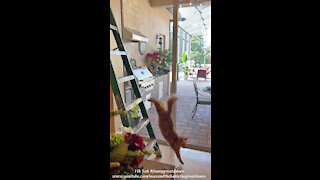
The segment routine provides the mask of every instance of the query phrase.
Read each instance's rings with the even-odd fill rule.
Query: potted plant
[[[154,74],[156,74],[158,70],[159,66],[159,64],[162,64],[163,55],[160,55],[159,52],[156,52],[152,53],[148,53],[146,57],[147,57],[148,67],[149,65],[149,70]]]
[[[162,62],[163,63],[159,64],[160,68],[160,70],[162,73],[166,73],[170,72],[170,67],[172,60],[172,52],[171,54],[170,50],[161,50],[161,49],[160,47],[158,51],[161,57],[162,56],[163,56],[162,61]]]
[[[180,58],[179,65],[179,66],[182,70],[184,74],[184,79],[187,80],[188,76],[189,66],[188,68],[188,63],[187,60],[188,62],[187,54],[186,56],[185,51],[182,56],[182,58]]]
[[[139,111],[140,113],[140,110],[139,105],[137,105],[129,111],[130,116],[132,120],[132,127],[136,126],[139,122],[141,117]]]

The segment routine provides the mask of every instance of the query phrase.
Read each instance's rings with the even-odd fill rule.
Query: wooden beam
[[[110,116],[110,133],[115,133],[115,125],[114,120],[115,120],[113,116]],[[114,107],[113,98],[113,93],[111,85],[110,86],[110,112],[113,111]]]
[[[152,7],[173,7],[173,1],[175,0],[149,0],[151,8]],[[192,6],[199,6],[200,4],[200,3],[204,5],[207,4],[211,3],[211,0],[191,0],[192,5],[190,5],[190,0],[180,0],[179,5],[182,5],[183,7]]]
[[[172,79],[171,94],[176,94],[177,90],[177,63],[178,45],[178,0],[172,0],[174,4],[173,5],[173,33],[172,52]],[[174,126],[175,128],[176,112],[176,103],[175,103],[171,114],[173,118]]]

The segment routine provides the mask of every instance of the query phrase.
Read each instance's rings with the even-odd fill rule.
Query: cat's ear
[[[186,137],[185,140],[188,140],[188,137]]]

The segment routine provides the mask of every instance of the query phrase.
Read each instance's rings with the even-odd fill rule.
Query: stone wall
[[[138,43],[125,43],[126,50],[128,51],[129,59],[133,58],[137,61],[137,66],[147,66],[146,59],[146,55],[148,53],[156,51],[158,47],[156,36],[157,34],[161,34],[165,35],[165,46],[167,50],[169,47],[169,20],[172,19],[172,14],[166,9],[162,7],[160,9],[159,7],[155,8],[151,7],[148,0],[123,0],[123,21],[124,27],[132,29],[137,31],[141,33],[149,39],[149,41],[146,45],[146,53],[145,55],[140,55]]]

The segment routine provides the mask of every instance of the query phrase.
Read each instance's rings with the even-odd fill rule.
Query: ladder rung
[[[118,28],[115,26],[111,24],[110,25],[110,29],[117,31],[118,31]]]
[[[118,83],[121,83],[129,81],[135,78],[134,75],[129,75],[131,76],[126,76],[119,78],[118,79]]]
[[[151,138],[149,142],[147,143],[146,150],[152,150],[156,144],[157,142],[155,138]]]
[[[142,128],[147,126],[147,125],[150,121],[146,118],[144,118],[133,128],[134,132],[134,133],[138,134],[141,130]]]
[[[127,105],[126,106],[126,110],[129,111],[130,110],[143,101],[141,97],[140,98],[134,99],[131,101],[132,102]]]
[[[113,55],[126,55],[126,52],[124,51],[110,51],[110,54]]]

